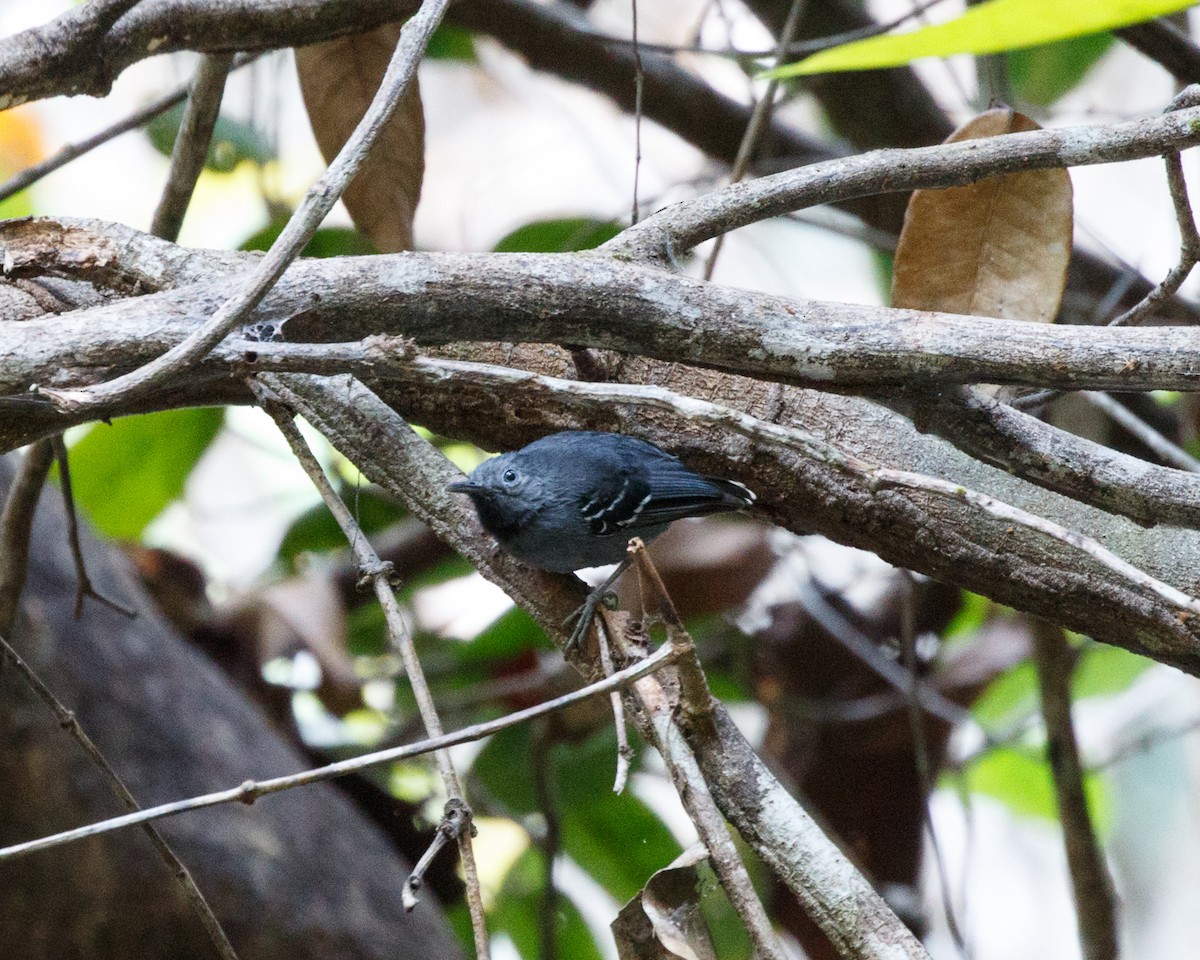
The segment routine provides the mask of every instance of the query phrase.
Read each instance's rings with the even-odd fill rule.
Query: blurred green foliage
[[[614,237],[623,229],[623,225],[616,221],[591,218],[563,218],[537,221],[521,227],[502,238],[494,247],[495,252],[571,252],[595,248]]]
[[[1017,102],[1043,107],[1048,106],[1073,89],[1083,80],[1089,70],[1112,46],[1114,38],[1110,32],[1089,35],[1032,48],[1012,51],[1006,54],[1009,79]]]
[[[510,939],[523,959],[534,960],[542,955],[539,927],[539,910],[546,884],[546,872],[543,858],[537,850],[529,849],[520,857],[508,873],[489,919],[489,926]],[[573,902],[560,891],[555,904],[555,937],[556,955],[567,960],[599,960],[603,955]]]
[[[561,821],[562,849],[621,903],[631,898],[654,871],[668,864],[681,850],[664,823],[629,790],[617,795],[612,790],[617,751],[615,733],[607,730],[578,743],[554,743],[546,759]],[[474,762],[473,773],[489,795],[518,817],[535,813],[533,738],[528,726],[506,730],[491,739]]]
[[[263,165],[276,158],[274,151],[264,134],[251,124],[222,115],[217,119],[205,162],[206,169],[220,173],[231,173],[243,160]],[[185,108],[185,104],[179,104],[150,121],[144,130],[153,147],[167,157],[171,156]]]
[[[374,254],[378,252],[367,238],[355,229],[343,227],[324,227],[317,230],[301,252],[301,256],[321,258],[340,256],[357,256]],[[282,231],[288,221],[289,214],[285,213],[276,217],[266,226],[248,238],[241,244],[240,249],[248,251],[267,251]]]
[[[996,799],[1017,814],[1049,820],[1058,820],[1058,810],[1052,773],[1043,749],[1020,747],[1001,747],[988,750],[968,765],[963,774],[966,785],[970,790]],[[1084,775],[1084,790],[1093,826],[1101,836],[1112,823],[1111,797],[1104,777],[1098,773],[1087,771]]]
[[[467,30],[452,24],[442,23],[435,30],[426,48],[426,58],[434,60],[454,60],[469,63],[478,62],[473,35]]]
[[[96,424],[70,451],[69,461],[74,498],[95,527],[109,538],[137,539],[149,523],[172,501],[181,495],[188,476],[225,421],[223,409],[197,408],[121,418],[109,424]]]
[[[279,547],[277,562],[290,572],[297,572],[297,559],[304,553],[317,553],[345,548],[347,544],[346,537],[332,515],[322,502],[313,506],[294,521],[286,533]],[[343,484],[339,491],[363,531],[369,535],[379,532],[402,518],[407,512],[390,500],[368,489],[345,489]]]

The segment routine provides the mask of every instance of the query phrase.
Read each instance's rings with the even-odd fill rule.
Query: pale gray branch
[[[150,233],[172,242],[176,240],[198,179],[203,169],[218,116],[227,77],[233,63],[233,53],[207,54],[201,60],[189,91],[188,100],[177,133],[165,187],[152,221]]]
[[[1200,477],[1184,458],[1188,455],[1173,445],[1164,448],[1161,434],[1154,448],[1161,456],[1172,450],[1168,460],[1174,467],[1163,467],[1106,447],[1053,426],[1001,402],[967,389],[951,390],[941,401],[916,404],[914,416],[919,426],[942,437],[973,457],[1054,491],[1149,526],[1164,523],[1200,530]],[[1088,397],[1103,397],[1104,409],[1115,417],[1123,415],[1136,420],[1128,410],[1106,395],[1087,392]],[[1145,442],[1151,439],[1142,432],[1137,435]]]
[[[673,205],[633,226],[600,248],[605,253],[633,258],[666,261],[669,248],[678,253],[712,237],[762,220],[808,207],[879,193],[955,186],[973,182],[984,176],[1028,170],[1124,161],[1173,152],[1200,143],[1200,108],[1192,107],[1154,118],[1110,125],[1044,130],[913,149],[885,149],[845,158],[831,160],[742,183]]]
[[[394,593],[391,565],[383,562],[348,508],[331,484],[294,421],[295,409],[286,405],[291,398],[291,392],[278,378],[268,375],[250,383],[259,404],[273,419],[341,529],[358,564],[363,580],[370,582],[385,618],[391,647],[401,657],[428,738],[442,737],[444,731],[409,630]],[[448,750],[442,748],[434,754],[449,800],[458,806],[468,825],[456,835],[463,867],[477,958],[485,960],[490,956],[486,919],[472,845],[471,812]]]
[[[1074,389],[1137,390],[1200,388],[1200,330],[1194,327],[1084,328],[794,299],[722,287],[591,254],[409,254],[296,262],[250,319],[300,342],[332,329],[345,341],[380,333],[400,334],[425,344],[470,341],[547,342],[611,349],[826,390],[869,392],[972,382],[987,382]],[[253,265],[255,258],[215,255],[211,281],[58,316],[5,325],[6,352],[0,356],[0,395],[22,393],[33,387],[91,395],[98,370],[122,373],[185,341],[223,304],[233,264]],[[91,250],[73,244],[58,262],[50,248],[77,229],[67,221],[22,222],[0,234],[9,276],[42,275],[140,277],[139,253],[124,229],[120,247],[99,234]],[[187,259],[199,267],[205,256],[193,252]],[[336,372],[336,358],[322,372]]]

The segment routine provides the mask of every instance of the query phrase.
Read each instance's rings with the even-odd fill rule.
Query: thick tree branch
[[[1043,337],[1028,352],[1057,376],[1112,337],[1121,350],[1106,361],[1111,371],[1145,355],[1188,376],[1197,332],[1181,329],[1095,331],[1010,323],[999,336],[991,322],[964,319],[828,306],[802,312],[786,301],[722,288],[592,256],[409,255],[300,263],[259,314],[297,337],[324,329],[350,333],[402,328],[430,339],[446,339],[448,329],[487,339],[534,337],[658,351],[671,358],[720,354],[725,341],[731,369],[743,365],[751,348],[745,340],[722,340],[758,308],[788,336],[805,331],[800,321],[826,310],[851,314],[795,348],[819,350],[839,331],[858,331],[871,365],[895,361],[876,349],[907,324],[910,335],[960,324],[974,355],[1010,348],[1015,337]],[[385,376],[388,393],[415,421],[490,444],[523,442],[554,427],[604,425],[691,450],[714,470],[730,470],[758,488],[774,488],[770,508],[775,521],[878,551],[896,562],[1049,616],[1068,609],[1072,625],[1194,669],[1193,628],[1153,602],[1130,594],[1106,575],[1068,570],[1078,558],[1035,536],[1018,546],[984,522],[967,504],[930,501],[920,494],[896,490],[888,494],[846,482],[834,469],[798,454],[753,452],[723,431],[700,432],[686,417],[672,419],[673,430],[660,432],[653,414],[634,396],[563,394],[515,370],[465,386],[446,378],[437,383],[402,362],[389,370],[387,352],[365,353],[356,345],[362,376]],[[698,373],[639,372],[639,361],[627,357],[620,377],[649,377],[820,434],[834,435],[869,461],[951,479],[1088,534],[1155,576],[1191,593],[1200,559],[1184,533],[1164,527],[1148,532],[1028,487],[917,436],[903,419],[862,401],[786,392]],[[206,285],[123,301],[110,307],[5,325],[12,354],[0,359],[0,378],[13,372],[0,433],[7,442],[24,442],[71,424],[22,392],[43,377],[91,378],[115,365],[136,363],[141,351],[159,352],[205,315],[228,281],[219,278]],[[149,240],[144,264],[137,234],[117,231],[118,241],[94,249],[82,241],[83,228],[49,225],[50,241],[69,236],[70,263],[61,264],[28,234],[4,251],[15,268],[63,270],[76,263],[92,274],[146,275],[163,285],[173,247]],[[189,371],[149,403],[106,411],[115,414],[191,403],[245,402],[245,391],[228,374],[270,364],[271,344],[229,348],[201,369]],[[279,350],[311,351],[304,369],[347,370],[343,348],[294,345]],[[202,273],[203,255],[191,252],[178,261],[184,274]],[[537,409],[539,420],[512,421],[513,409]],[[1132,363],[1129,376],[1137,378],[1148,368]],[[700,338],[695,318],[703,318],[705,335]],[[931,364],[945,359],[922,353]]]
[[[890,561],[972,589],[1024,609],[1051,612],[1090,634],[1200,673],[1200,617],[1141,588],[1079,549],[1041,530],[988,514],[959,497],[954,483],[922,492],[897,475],[824,460],[819,452],[827,446],[807,435],[654,387],[573,383],[483,365],[444,366],[411,383],[380,382],[389,401],[417,421],[440,431],[491,445],[516,446],[537,434],[586,426],[637,434],[685,455],[691,464],[754,484],[764,511],[774,521],[794,529],[815,529],[841,542],[872,550]],[[317,425],[371,475],[380,479],[403,474],[404,451],[384,443],[372,417],[389,417],[386,408],[336,379],[327,388],[310,387],[312,403],[321,398],[326,417]],[[1105,536],[1145,568],[1168,557],[1162,549],[1194,552],[1184,537],[1167,536],[1160,544],[1146,534],[1131,542],[1112,532]],[[540,591],[513,597],[548,622],[557,614],[560,620],[579,602],[554,590],[555,578],[542,574]],[[484,557],[506,590],[529,581],[530,571],[516,577],[501,558],[489,559],[483,536],[469,540],[474,563]],[[1061,521],[1086,530],[1096,514],[1079,507],[1058,514]],[[421,518],[437,524],[445,495],[430,486],[424,492],[432,501]],[[344,407],[341,422],[329,421],[328,405],[335,400]],[[437,533],[455,544],[465,532],[453,526]],[[1182,583],[1194,583],[1194,572],[1184,567]],[[537,411],[536,418],[516,415],[513,411]],[[884,433],[897,429],[894,423],[879,429]],[[843,457],[830,449],[834,461]]]
[[[904,150],[886,149],[824,162],[730,186],[699,198],[678,203],[630,228],[599,249],[612,255],[667,261],[669,248],[677,253],[721,233],[771,217],[818,204],[835,202],[869,194],[964,185],[985,176],[1029,170],[1123,161],[1172,152],[1200,143],[1200,108],[1188,108],[1153,118],[1118,124],[1035,131],[971,141]]]
[[[379,333],[407,336],[428,345],[459,341],[547,342],[610,349],[792,384],[846,392],[881,392],[980,382],[1072,389],[1193,391],[1200,387],[1200,330],[1188,327],[1094,329],[790,299],[718,286],[590,254],[411,254],[307,261],[296,264],[249,320],[295,341],[324,338],[335,329],[339,338],[356,339]],[[127,371],[184,341],[225,301],[229,275],[202,284],[61,315],[4,325],[5,354],[0,357],[0,396],[9,396],[0,441],[8,445],[37,438],[19,433],[22,410],[37,418],[29,389],[72,390]],[[119,271],[119,252],[103,242],[97,250],[68,249],[66,264],[52,265],[38,255],[24,266],[22,252],[5,249],[14,275],[87,274],[77,263],[102,259]],[[173,376],[159,390],[177,389],[183,381],[252,365],[259,351],[223,348],[219,355]],[[312,350],[306,370],[326,359],[319,372],[345,371],[347,356],[324,346]],[[125,399],[87,411],[89,416],[116,415],[134,408]],[[46,239],[51,243],[63,232],[50,221]]]
[[[335,4],[322,0],[301,0],[265,4],[258,0],[141,0],[110,0],[105,4],[89,3],[50,22],[0,41],[0,110],[47,96],[84,94],[107,95],[114,80],[125,68],[147,57],[187,49],[207,54],[270,49],[307,44],[369,29],[411,14],[417,7],[415,0],[344,0]]]
[[[1011,472],[1031,482],[1146,525],[1164,523],[1200,529],[1200,477],[1187,468],[1177,469],[1155,465],[1067,432],[977,392],[963,389],[953,390],[938,402],[916,405],[915,420],[920,428],[934,432],[975,458]]]

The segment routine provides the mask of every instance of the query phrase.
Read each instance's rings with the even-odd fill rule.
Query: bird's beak
[[[469,494],[482,492],[485,488],[480,485],[473,483],[468,479],[452,482],[446,486],[446,490],[451,492]]]

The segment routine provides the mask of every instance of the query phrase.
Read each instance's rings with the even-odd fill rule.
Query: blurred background
[[[653,550],[696,639],[713,687],[773,767],[828,826],[940,958],[1077,957],[1079,950],[1025,617],[980,598],[894,569],[870,555],[738,517],[679,523]],[[177,411],[86,428],[69,436],[74,493],[93,529],[125,550],[167,617],[225,670],[316,763],[421,736],[413,702],[375,606],[353,588],[356,575],[336,527],[266,417],[251,409]],[[455,750],[479,824],[478,854],[497,959],[547,956],[538,918],[550,910],[560,957],[615,957],[607,926],[624,902],[696,837],[656,756],[640,749],[626,794],[611,793],[616,747],[607,703],[598,703]],[[420,74],[427,126],[426,175],[415,227],[417,249],[557,251],[596,246],[629,221],[635,170],[636,121],[603,95],[537,70],[500,42],[452,23],[440,29]],[[1128,956],[1190,958],[1199,939],[1200,824],[1196,776],[1200,688],[1178,671],[1076,636],[1074,692],[1090,805],[1116,883]],[[501,714],[570,689],[577,681],[531,620],[313,433],[309,435],[354,511],[405,580],[400,594],[448,730]],[[264,250],[321,169],[288,51],[267,55],[231,75],[213,148],[179,238],[183,245]],[[717,282],[792,296],[885,304],[890,282],[890,236],[841,211],[818,209],[730,234],[714,267]],[[1147,116],[1161,111],[1178,89],[1174,77],[1126,44],[1106,34],[1003,57],[1010,102],[1048,127]],[[177,109],[86,154],[0,206],[0,217],[42,214],[103,218],[146,230],[157,202],[180,114]],[[1074,169],[1077,246],[1157,281],[1176,262],[1179,242],[1159,160]],[[59,98],[0,113],[0,180],[120,119],[191,78],[197,58],[172,54],[125,70],[106,99]],[[740,0],[657,0],[639,9],[642,41],[715,50],[771,51],[772,31]],[[637,198],[642,213],[725,184],[728,168],[652,121],[642,120]],[[436,770],[424,759],[379,770],[346,787],[362,809],[398,834],[436,822],[443,800]],[[917,63],[915,72],[954,124],[987,107],[992,94],[971,57]],[[751,104],[766,86],[751,77],[763,61],[681,51],[674,60],[728,97]],[[775,116],[814,138],[846,145],[826,102],[800,82],[785,89]],[[796,954],[829,955],[786,890],[758,865],[755,877]],[[1134,453],[1143,451],[1093,407],[1065,400],[1055,421]],[[1142,410],[1197,454],[1193,401],[1161,395]],[[339,205],[308,251],[320,256],[371,252]],[[748,957],[748,942],[717,889],[705,900],[720,957]],[[45,21],[71,6],[57,0],[6,0],[0,7],[0,37]],[[596,31],[628,38],[631,25],[627,0],[597,0],[584,6]],[[430,880],[468,951],[470,934],[453,866]],[[914,667],[937,708],[915,714],[906,688],[888,680],[897,665]],[[912,10],[906,1],[874,0],[861,10],[882,23]],[[489,452],[435,437],[464,471]],[[710,250],[706,245],[680,266],[700,277]],[[926,13],[937,21],[962,10],[949,0]],[[560,896],[547,896],[547,861]]]

